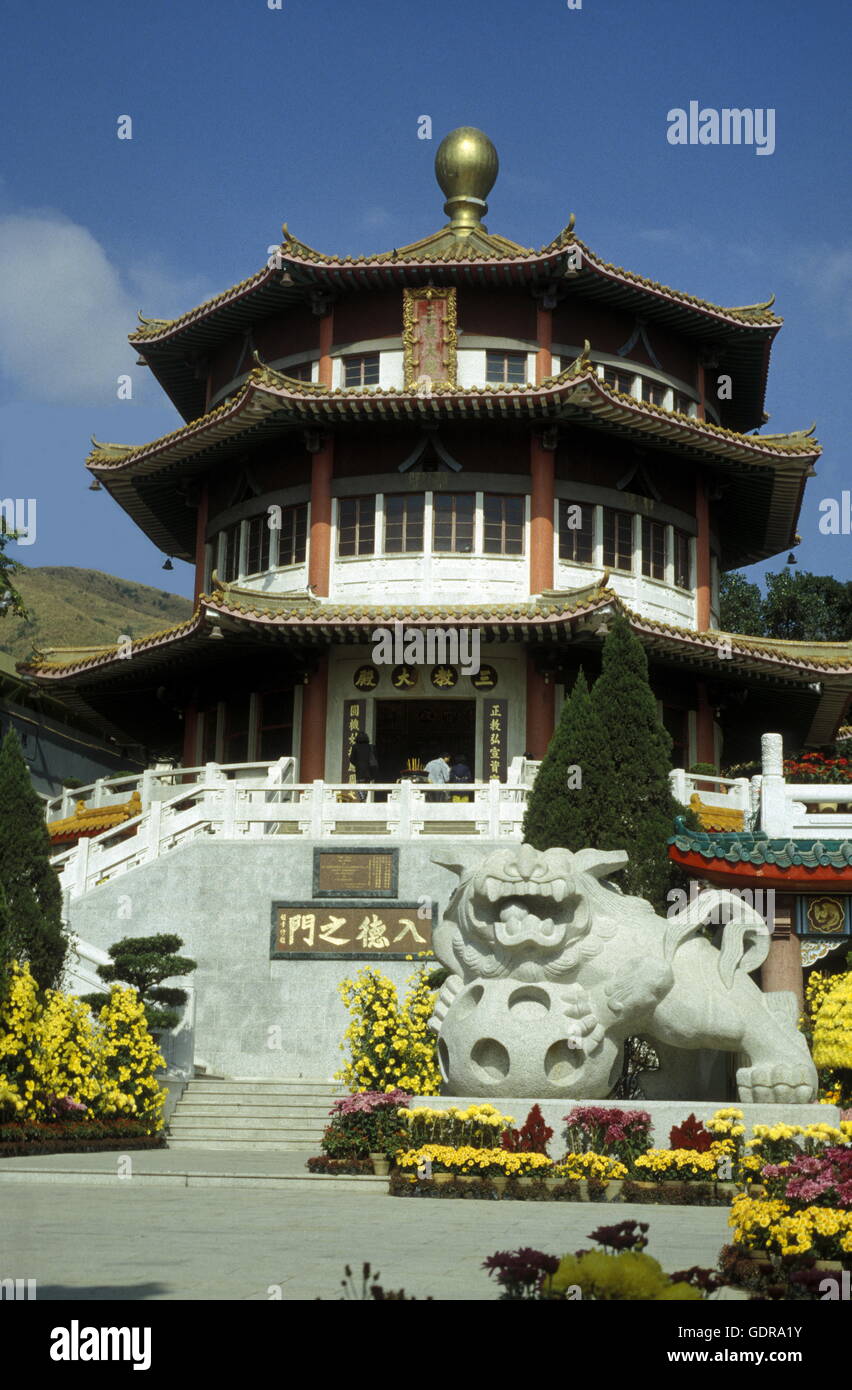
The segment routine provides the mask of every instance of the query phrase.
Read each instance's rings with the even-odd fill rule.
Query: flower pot
[[[842,1261],[838,1260],[829,1260],[817,1259],[815,1262],[815,1268],[822,1271],[827,1271],[835,1273],[842,1273],[844,1267]]]
[[[382,1153],[371,1153],[370,1156],[373,1166],[375,1176],[388,1176],[390,1168],[390,1162],[386,1155]]]
[[[506,1189],[508,1182],[508,1176],[498,1176],[491,1179],[491,1180],[497,1193],[502,1196]]]
[[[447,1172],[439,1172],[437,1173],[433,1173],[431,1181],[437,1185],[444,1185],[454,1180],[455,1176],[454,1174]]]

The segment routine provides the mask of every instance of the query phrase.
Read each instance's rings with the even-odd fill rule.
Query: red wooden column
[[[333,471],[333,439],[327,435],[321,440],[310,438],[307,445],[312,454],[311,479],[311,513],[308,581],[315,596],[322,597],[329,595],[331,536],[331,483]]]
[[[308,581],[315,596],[324,597],[329,595],[331,533],[331,482],[333,471],[333,437],[327,435],[320,440],[310,439],[307,446],[312,453],[311,486],[311,519]],[[332,386],[333,309],[327,307],[320,317],[319,330],[319,383],[329,388]]]
[[[554,465],[555,437],[552,431],[540,432],[533,431],[530,440],[531,508],[530,571],[530,594],[537,594],[553,587],[554,577]],[[536,358],[536,382],[539,383],[552,373],[552,311],[538,305],[536,311],[536,331],[538,346]]]
[[[526,727],[526,754],[533,759],[542,759],[555,729],[555,688],[552,681],[546,681],[544,676],[535,666],[532,652],[527,651]]]
[[[531,516],[530,563],[530,594],[538,594],[554,587],[554,540],[555,454],[556,440],[555,431],[549,430],[542,433],[533,431],[530,438]]]
[[[208,517],[208,485],[206,479],[201,486],[198,504],[196,523],[195,554],[195,575],[194,598],[196,604],[203,589],[204,581],[206,541],[206,533]]]
[[[328,655],[323,653],[316,672],[310,675],[303,689],[299,778],[302,783],[324,778],[328,684]]]
[[[788,991],[796,995],[801,1010],[803,1006],[804,984],[801,945],[800,940],[790,923],[776,926],[772,934],[769,953],[760,969],[761,989],[766,993]]]

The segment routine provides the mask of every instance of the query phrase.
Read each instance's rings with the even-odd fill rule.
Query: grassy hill
[[[0,618],[0,650],[19,660],[27,658],[34,647],[41,649],[60,646],[97,646],[114,644],[122,633],[135,638],[167,628],[186,619],[192,611],[192,603],[186,598],[90,569],[49,566],[19,570],[13,579],[30,615],[26,621],[10,614]]]

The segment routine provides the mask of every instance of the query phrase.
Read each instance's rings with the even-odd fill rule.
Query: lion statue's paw
[[[633,1014],[653,1008],[672,986],[675,978],[671,969],[664,961],[635,958],[625,962],[624,973],[618,978],[605,986],[604,992],[611,1010],[616,1016],[626,1013]]]
[[[813,1101],[817,1096],[811,1067],[804,1063],[767,1063],[737,1070],[737,1082],[739,1097],[743,1102],[782,1104],[803,1104]]]

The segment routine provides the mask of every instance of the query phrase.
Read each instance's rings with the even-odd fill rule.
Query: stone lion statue
[[[793,993],[762,993],[750,977],[769,952],[770,932],[759,914],[729,891],[708,890],[679,912],[662,919],[645,900],[626,895],[606,880],[629,862],[623,851],[549,849],[542,852],[524,844],[499,849],[470,871],[439,853],[432,858],[460,877],[434,938],[435,953],[451,973],[440,991],[429,1026],[439,1033],[438,1050],[443,1079],[451,1094],[466,1095],[593,1099],[607,1097],[620,1070],[624,1039],[630,1034],[650,1040],[661,1059],[660,1082],[689,1073],[690,1061],[702,1048],[738,1054],[737,1084],[741,1101],[806,1104],[816,1097],[817,1078],[806,1041],[796,1028],[797,1002]],[[728,918],[710,941],[704,929],[715,913]]]

